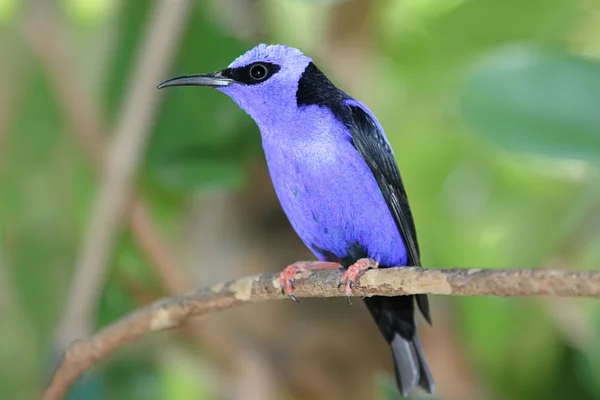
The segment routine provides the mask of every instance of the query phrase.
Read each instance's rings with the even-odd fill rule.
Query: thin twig
[[[87,234],[84,239],[80,256],[77,261],[73,285],[67,303],[67,308],[59,337],[60,344],[64,345],[79,337],[86,336],[91,329],[90,312],[96,305],[106,274],[106,268],[114,242],[131,197],[131,184],[145,144],[157,98],[154,88],[156,82],[164,76],[179,36],[183,27],[188,5],[188,0],[174,0],[169,2],[157,1],[148,29],[145,41],[132,76],[132,85],[127,89],[128,94],[112,140],[107,149],[106,169]]]
[[[125,317],[100,331],[90,338],[73,343],[65,353],[42,400],[58,400],[63,398],[70,386],[82,372],[120,347],[135,340],[148,333],[178,327],[193,317],[244,304],[287,298],[279,290],[279,274],[263,274],[243,278],[156,302]],[[472,296],[480,295],[495,296],[527,296],[538,295],[600,297],[600,271],[579,272],[541,269],[523,270],[457,269],[427,269],[408,267],[368,270],[354,286],[354,296],[371,296],[376,295],[389,296],[425,293],[430,294]],[[337,283],[341,276],[341,270],[329,270],[310,273],[304,272],[297,275],[295,285],[297,298],[320,297],[344,297],[344,288],[338,288]]]

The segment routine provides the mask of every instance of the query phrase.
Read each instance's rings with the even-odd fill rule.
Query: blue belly
[[[340,259],[367,257],[377,260],[382,266],[407,265],[407,252],[394,220],[374,177],[358,152],[348,140],[340,141],[335,132],[318,140],[290,141],[271,146],[264,143],[266,157],[276,193],[291,224],[301,239],[320,260],[331,259],[332,255]]]

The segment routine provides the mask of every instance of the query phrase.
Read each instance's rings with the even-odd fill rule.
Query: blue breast
[[[374,258],[383,266],[407,265],[407,252],[400,234],[374,177],[361,156],[351,143],[350,131],[337,120],[327,108],[312,106],[303,109],[292,122],[283,126],[272,126],[262,133],[264,150],[274,187],[283,209],[298,235],[320,260],[336,258],[351,263],[362,257]]]

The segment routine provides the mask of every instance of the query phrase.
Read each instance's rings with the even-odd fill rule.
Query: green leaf
[[[512,150],[526,151],[545,156],[600,161],[600,113],[598,107],[600,103],[600,64],[591,60],[559,51],[526,46],[511,46],[496,51],[475,66],[469,75],[462,96],[462,109],[464,117],[476,132],[498,144]]]

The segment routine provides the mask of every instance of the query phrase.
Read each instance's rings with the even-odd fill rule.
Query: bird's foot
[[[351,294],[352,296],[352,288],[353,284],[358,278],[360,274],[369,269],[378,268],[378,262],[372,259],[364,258],[358,260],[345,271],[339,281],[338,287],[341,287],[345,282],[346,286],[345,292],[348,304],[351,304],[350,299]]]
[[[341,265],[331,262],[318,262],[297,262],[286,267],[280,274],[280,286],[282,294],[288,294],[292,300],[293,300],[299,303],[301,302],[295,297],[294,292],[295,289],[294,284],[295,276],[297,272],[325,269],[339,269]]]

